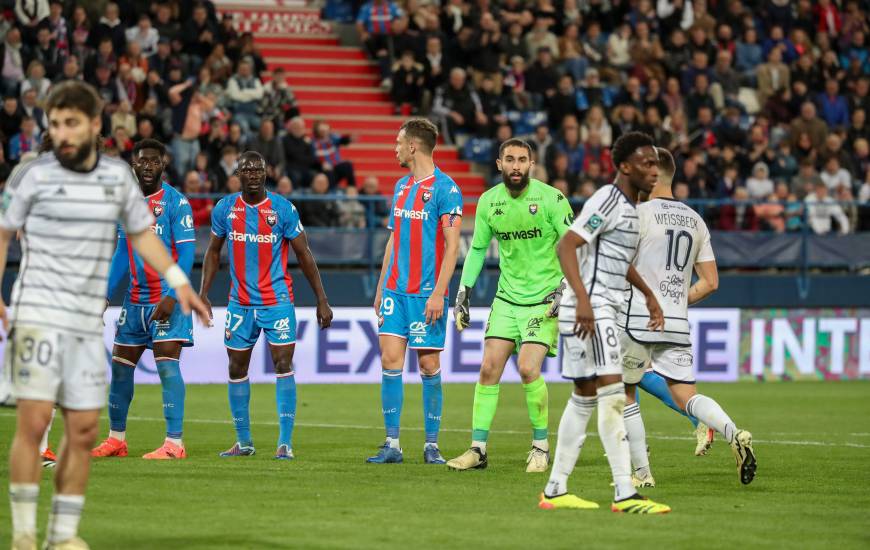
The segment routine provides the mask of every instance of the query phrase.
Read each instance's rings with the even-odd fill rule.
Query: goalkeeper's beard
[[[503,172],[503,181],[506,187],[511,191],[517,192],[521,191],[527,187],[529,183],[530,179],[529,172],[523,173],[518,184],[514,184],[512,180],[512,174],[507,172]]]

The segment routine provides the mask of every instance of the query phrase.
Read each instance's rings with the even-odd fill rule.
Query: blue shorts
[[[140,305],[130,304],[128,295],[124,300],[116,329],[115,344],[125,346],[145,346],[151,350],[156,342],[181,342],[183,347],[193,346],[193,331],[192,316],[183,314],[179,305],[176,305],[167,323],[155,321],[149,324],[148,320],[155,310],[156,305]]]
[[[290,345],[296,343],[296,326],[295,307],[291,304],[281,304],[274,306],[259,308],[247,308],[231,302],[228,306],[225,324],[225,346],[230,349],[237,350],[246,350],[252,348],[258,340],[261,330],[265,332],[268,343],[272,345]]]
[[[427,326],[425,316],[425,306],[428,296],[410,296],[397,293],[384,288],[381,303],[380,316],[382,320],[379,327],[379,334],[397,336],[407,340],[409,349],[444,349],[448,313],[448,298],[444,296],[444,313],[440,319],[433,324]]]

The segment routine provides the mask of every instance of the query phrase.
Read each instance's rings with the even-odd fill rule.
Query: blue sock
[[[122,432],[126,431],[126,423],[129,409],[134,393],[134,377],[135,367],[113,360],[111,364],[111,368],[112,374],[108,404],[108,412],[110,420],[110,429],[113,431]]]
[[[278,376],[276,380],[276,398],[279,427],[279,433],[278,446],[285,445],[292,449],[292,434],[295,420],[297,396],[296,388],[295,375],[292,373]]]
[[[670,408],[688,418],[695,428],[699,422],[696,418],[687,414],[679,408],[672,398],[668,386],[667,381],[660,375],[654,372],[646,372],[639,383],[640,388],[657,398]]]
[[[243,445],[251,445],[251,438],[249,413],[250,391],[250,383],[247,377],[242,380],[236,381],[230,380],[228,387],[229,402],[238,442]]]
[[[382,375],[382,386],[381,391],[382,405],[382,409],[387,438],[399,439],[400,422],[403,400],[403,391],[402,370],[383,370]]]
[[[166,423],[166,438],[181,439],[183,430],[184,407],[186,394],[184,381],[180,369],[179,360],[162,359],[155,362],[161,380],[164,415]]]
[[[424,420],[425,438],[426,443],[437,443],[441,420],[443,399],[441,380],[441,374],[440,370],[433,375],[429,375],[421,374],[423,388],[422,392]]]

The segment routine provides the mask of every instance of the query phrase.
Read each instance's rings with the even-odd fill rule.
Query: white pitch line
[[[870,445],[848,442],[838,443],[804,440],[753,439],[753,443],[795,446],[840,447],[870,449]],[[369,430],[375,431],[383,430],[383,426],[375,426],[346,424],[296,422],[295,426],[306,428]],[[656,434],[647,432],[647,438],[656,440],[695,441],[693,436],[679,436]],[[184,422],[190,424],[209,424],[232,425],[232,421],[228,420],[206,419],[185,419]],[[527,435],[529,430],[489,430],[493,434],[516,435]],[[128,416],[128,421],[165,422],[165,418],[151,417]],[[440,432],[461,433],[469,433],[470,429],[442,428]],[[278,426],[277,422],[264,422],[250,422],[251,425],[268,426]],[[419,432],[425,430],[420,427],[403,427],[402,430]],[[15,413],[0,412],[0,417],[14,417]],[[776,432],[786,435],[800,435],[794,433],[782,432]],[[588,432],[588,435],[597,436],[597,432]],[[102,415],[101,419],[107,419],[107,415]]]

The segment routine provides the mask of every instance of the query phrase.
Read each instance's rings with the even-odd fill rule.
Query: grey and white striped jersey
[[[637,206],[640,225],[640,235],[636,257],[633,262],[640,275],[656,295],[665,317],[664,331],[650,331],[647,327],[649,315],[645,300],[635,289],[628,290],[625,317],[619,321],[634,340],[644,343],[658,343],[680,345],[691,345],[690,328],[688,320],[688,293],[691,283],[693,267],[697,262],[715,261],[710,235],[703,218],[690,207],[673,199],[657,198]]]
[[[110,262],[117,242],[117,225],[120,221],[131,235],[149,229],[153,221],[130,167],[123,161],[101,156],[93,170],[83,173],[63,168],[53,153],[47,153],[23,167],[8,183],[3,196],[0,227],[9,230],[21,230],[22,258],[10,305],[10,318],[13,324],[42,327],[84,335],[101,336]]]
[[[583,282],[594,309],[608,307],[617,313],[625,300],[626,276],[628,268],[635,255],[638,239],[638,218],[633,203],[613,184],[604,186],[589,198],[574,221],[570,229],[582,237],[588,244],[579,248],[577,255]],[[569,285],[560,305],[574,307],[576,303],[576,297]]]

